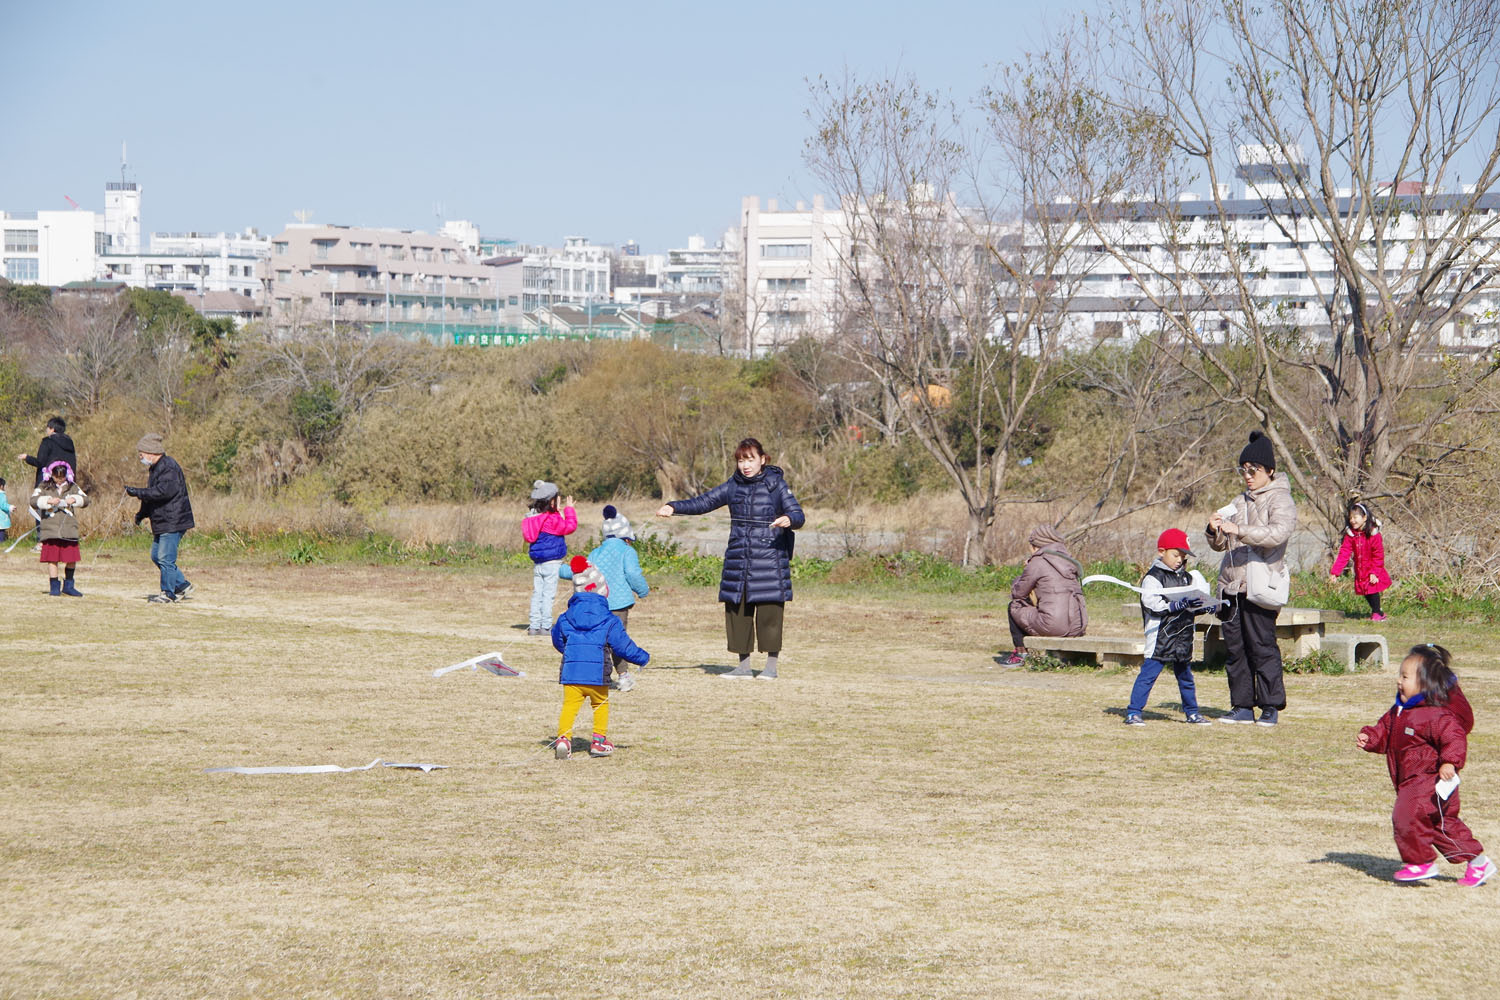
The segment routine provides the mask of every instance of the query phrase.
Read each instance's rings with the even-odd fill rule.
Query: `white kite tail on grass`
[[[382,761],[378,758],[361,767],[342,767],[330,764],[318,765],[251,767],[233,767],[204,769],[203,773],[228,773],[252,775],[279,774],[307,774],[364,771],[373,768]]]
[[[16,537],[14,541],[4,550],[7,554],[17,547],[22,540],[37,530],[33,527],[22,534]]]
[[[472,670],[483,669],[497,676],[506,677],[525,677],[524,672],[507,664],[501,652],[489,652],[452,665],[434,670],[432,676],[436,678],[467,667]]]

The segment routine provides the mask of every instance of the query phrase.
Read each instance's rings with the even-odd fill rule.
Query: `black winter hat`
[[[1239,455],[1238,464],[1242,466],[1247,463],[1257,464],[1268,470],[1274,470],[1276,466],[1271,442],[1261,430],[1253,430],[1249,436],[1249,442]]]

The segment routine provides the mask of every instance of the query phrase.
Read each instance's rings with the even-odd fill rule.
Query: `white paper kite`
[[[491,652],[445,667],[433,671],[433,678],[467,667],[473,670],[483,669],[500,677],[525,677],[524,672],[505,663],[500,652]]]

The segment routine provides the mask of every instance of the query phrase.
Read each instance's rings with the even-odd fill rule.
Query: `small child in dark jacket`
[[[1496,869],[1459,815],[1458,773],[1466,763],[1467,735],[1473,724],[1472,711],[1451,670],[1449,652],[1441,646],[1423,644],[1412,647],[1400,666],[1395,704],[1375,725],[1362,727],[1355,741],[1360,750],[1384,754],[1397,795],[1392,817],[1396,844],[1405,866],[1395,873],[1394,880],[1404,882],[1423,880],[1437,875],[1437,852],[1451,863],[1468,862],[1459,884],[1472,887],[1486,882]],[[1443,791],[1439,782],[1453,782]]]
[[[1178,529],[1168,529],[1159,536],[1157,556],[1141,583],[1141,604],[1145,638],[1144,660],[1134,684],[1124,722],[1128,725],[1144,725],[1143,714],[1151,689],[1165,664],[1170,663],[1175,673],[1186,722],[1193,724],[1210,724],[1199,710],[1191,666],[1196,614],[1209,610],[1194,598],[1163,596],[1163,590],[1187,587],[1193,582],[1184,564],[1191,553],[1186,533]]]
[[[605,648],[639,667],[649,663],[649,654],[631,640],[622,622],[610,612],[607,599],[608,587],[603,575],[597,567],[586,563],[582,569],[575,569],[573,576],[575,591],[566,610],[551,628],[552,645],[562,654],[560,681],[564,688],[564,698],[556,736],[552,742],[556,759],[568,759],[572,754],[572,731],[575,718],[586,697],[593,708],[593,735],[589,750],[591,756],[602,757],[612,755],[614,747],[607,737],[609,691],[607,683],[612,664]]]

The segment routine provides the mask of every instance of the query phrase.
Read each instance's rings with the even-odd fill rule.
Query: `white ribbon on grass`
[[[353,767],[342,767],[330,764],[320,765],[207,768],[202,773],[227,773],[251,775],[284,774],[308,774],[349,772],[370,770],[383,761],[378,758],[366,765]],[[426,773],[436,769],[446,769],[448,765],[410,762],[384,762],[385,767],[390,768],[420,770]]]
[[[211,768],[205,769],[202,773],[228,773],[252,775],[275,774],[307,774],[364,771],[372,768],[382,761],[378,758],[363,767],[341,767],[333,764],[292,766],[240,767]]]

